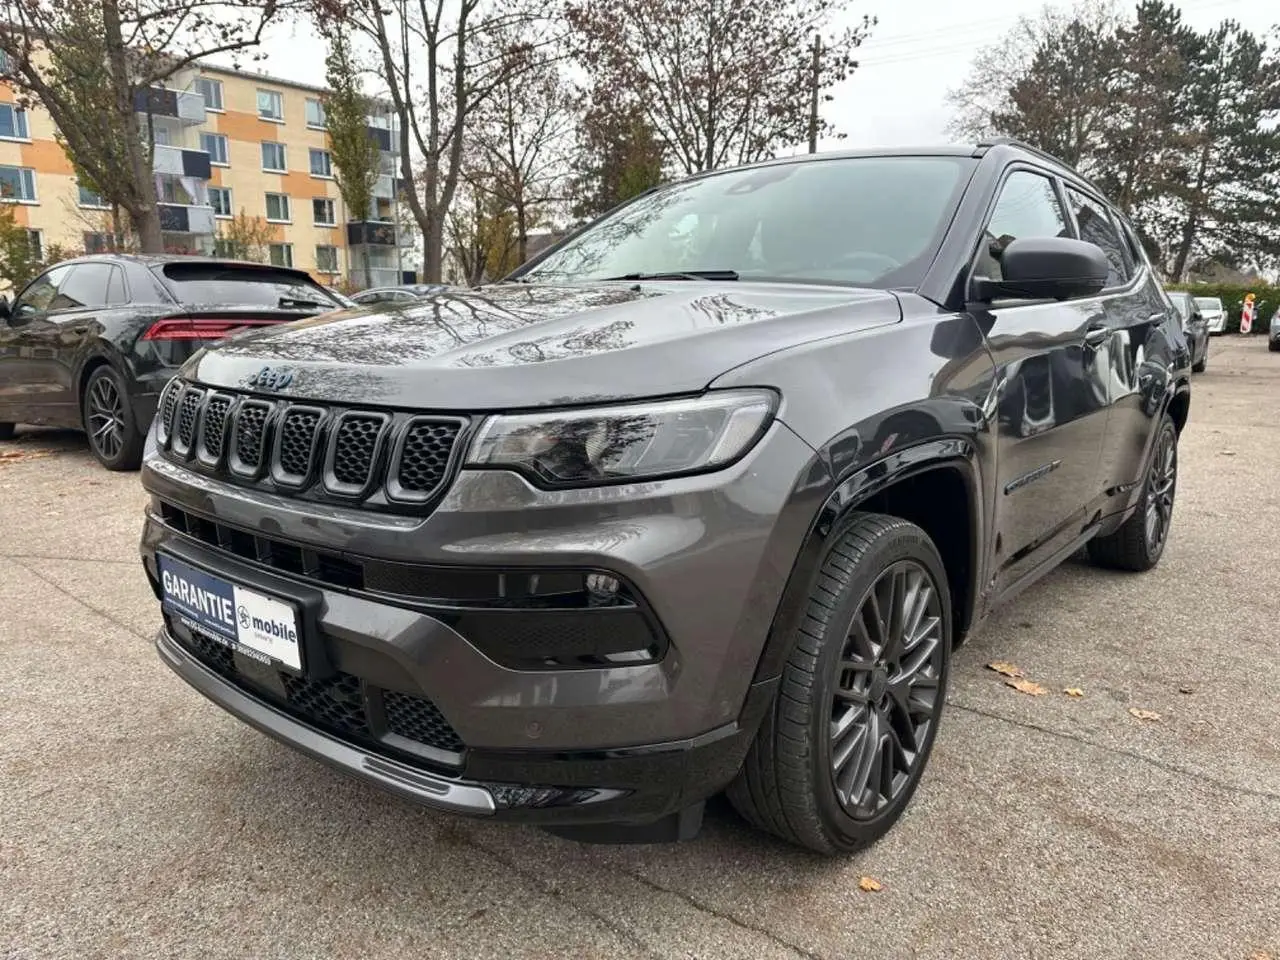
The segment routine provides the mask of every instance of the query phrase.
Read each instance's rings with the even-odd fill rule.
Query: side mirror
[[[1110,269],[1106,254],[1096,244],[1069,238],[1052,237],[1015,239],[1005,247],[999,259],[1003,276],[1000,281],[979,277],[974,280],[974,299],[978,302],[988,303],[998,298],[1067,300],[1095,295],[1105,288]]]

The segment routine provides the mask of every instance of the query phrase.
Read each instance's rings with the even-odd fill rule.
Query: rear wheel
[[[906,809],[929,757],[945,697],[952,639],[950,600],[944,566],[932,541],[920,527],[895,517],[862,513],[830,546],[811,590],[773,708],[764,720],[739,775],[728,791],[729,799],[748,821],[789,841],[828,855],[852,852],[869,845],[886,833]]]
[[[15,424],[9,423],[4,423],[0,422],[0,442],[12,440],[15,434]]]
[[[1269,340],[1268,347],[1269,351],[1274,352],[1280,352],[1280,340]]]
[[[82,402],[83,420],[92,452],[102,465],[112,471],[125,471],[137,469],[141,461],[145,438],[138,429],[122,378],[112,367],[104,365],[94,370],[86,385]]]
[[[1144,482],[1142,498],[1136,510],[1114,534],[1092,540],[1088,545],[1089,557],[1098,565],[1115,569],[1143,572],[1151,569],[1158,563],[1168,538],[1177,484],[1177,432],[1171,418],[1166,413],[1159,427],[1151,461]]]

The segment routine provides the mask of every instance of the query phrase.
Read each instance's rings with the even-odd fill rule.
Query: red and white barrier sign
[[[1251,294],[1245,298],[1242,309],[1240,328],[1240,334],[1249,334],[1253,323],[1255,307],[1254,300],[1254,296]]]

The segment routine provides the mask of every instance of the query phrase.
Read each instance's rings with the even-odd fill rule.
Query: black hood
[[[696,392],[727,370],[765,354],[803,342],[898,321],[902,315],[896,297],[884,291],[785,284],[716,283],[681,281],[655,284],[610,283],[556,286],[509,283],[402,304],[345,310],[233,337],[194,357],[183,373],[210,386],[243,389],[266,365],[287,374],[278,394],[321,401],[457,411],[570,404]]]

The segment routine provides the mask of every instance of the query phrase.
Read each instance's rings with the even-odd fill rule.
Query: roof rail
[[[984,156],[992,148],[998,146],[1010,146],[1029,152],[1065,168],[1068,166],[1063,160],[1043,150],[1016,138],[1010,137],[993,137],[985,139],[977,144],[973,154],[975,158]]]

